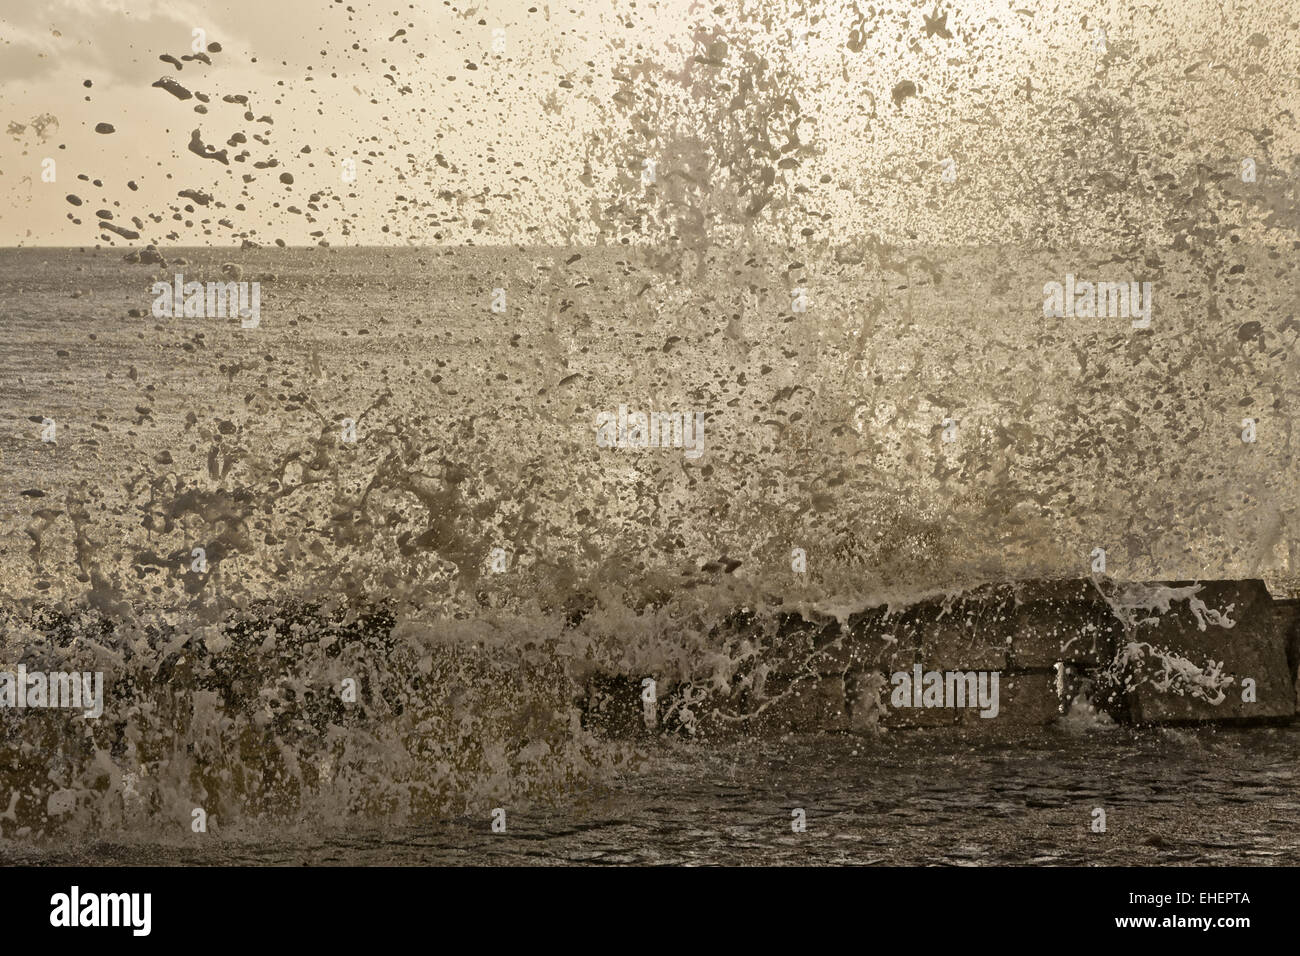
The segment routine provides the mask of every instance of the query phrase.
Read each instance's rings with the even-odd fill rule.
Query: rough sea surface
[[[1010,250],[873,250],[800,264],[817,288],[815,311],[795,314],[773,258],[712,264],[719,281],[689,288],[653,280],[635,249],[495,250],[167,250],[168,267],[124,263],[115,251],[21,250],[0,253],[4,660],[34,669],[105,672],[105,717],[91,721],[60,711],[6,711],[0,825],[6,860],[250,862],[782,862],[981,863],[1290,862],[1296,840],[1293,729],[1123,729],[1087,725],[970,739],[925,731],[774,739],[693,733],[691,721],[741,693],[777,641],[776,616],[797,608],[837,616],[990,580],[1081,574],[1097,541],[1137,577],[1173,579],[1234,570],[1288,579],[1281,510],[1291,458],[1274,431],[1243,452],[1228,397],[1293,387],[1289,356],[1229,315],[1186,336],[1172,306],[1140,351],[1126,322],[1043,320],[1039,287],[1012,282]],[[600,672],[650,676],[679,689],[670,739],[613,741],[592,734],[579,713],[585,682]],[[242,330],[237,319],[152,316],[151,285],[181,271],[203,282],[232,260],[262,287],[260,327]],[[623,404],[704,411],[704,455],[692,460],[679,449],[599,450],[595,416]],[[1241,251],[1251,268],[1289,269],[1265,252]],[[961,418],[962,441],[942,441],[944,416]],[[1138,408],[1182,424],[1155,431]],[[209,815],[208,834],[190,832],[195,807]],[[508,288],[508,311],[490,311],[495,287]],[[1095,807],[1107,810],[1107,833],[1090,832]],[[793,547],[807,550],[808,572],[792,571]],[[791,831],[791,809],[806,810],[807,832]],[[742,633],[728,626],[741,609],[755,624]],[[346,678],[360,688],[356,703],[339,699]],[[506,833],[491,830],[495,808],[505,810]]]
[[[162,839],[107,833],[68,843],[39,846],[11,840],[0,845],[0,861],[11,863],[358,865],[546,865],[579,864],[742,865],[1295,865],[1300,857],[1300,800],[1297,796],[1295,759],[1300,733],[1293,729],[1100,730],[1095,728],[964,739],[927,731],[867,739],[833,735],[794,737],[725,749],[655,747],[652,761],[640,772],[617,775],[597,788],[566,796],[558,804],[507,810],[505,832],[493,832],[489,813],[376,827],[361,820],[237,835],[191,834]],[[807,830],[793,833],[791,810],[805,809]],[[1106,810],[1107,832],[1091,831],[1095,808]]]

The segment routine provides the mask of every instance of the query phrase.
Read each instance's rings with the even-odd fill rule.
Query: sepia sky
[[[772,207],[755,221],[778,231],[812,223],[819,240],[869,232],[903,241],[980,243],[1031,239],[1060,169],[1047,168],[1078,145],[1085,190],[1113,193],[1113,154],[1090,158],[1088,144],[1114,137],[1121,148],[1147,149],[1134,135],[1168,146],[1172,175],[1194,163],[1234,166],[1245,155],[1281,174],[1296,155],[1298,9],[1261,1],[1136,4],[983,0],[963,3],[757,2],[708,5],[697,0],[510,0],[375,4],[298,0],[180,3],[157,0],[0,0],[0,244],[129,245],[132,240],[96,228],[100,209],[143,242],[180,245],[259,243],[589,242],[596,233],[591,209],[609,205],[602,162],[633,145],[632,105],[615,99],[621,76],[653,98],[679,82],[677,116],[705,135],[718,123],[718,82],[703,94],[687,62],[713,30],[732,38],[721,70],[743,70],[738,53],[749,50],[795,77],[808,156],[796,169],[779,169],[777,187],[802,207],[796,221]],[[189,55],[196,27],[220,47],[208,64],[185,60],[180,70],[158,57]],[[224,165],[187,149],[196,128],[206,147],[247,155]],[[1112,239],[1083,212],[1071,229],[1080,241]],[[955,167],[959,189],[937,204],[942,165]],[[165,75],[196,96],[183,99],[151,84]],[[357,162],[355,182],[341,178],[346,157]],[[44,159],[56,161],[54,183],[41,179]],[[1103,122],[1081,121],[1083,101]],[[206,205],[186,201],[181,190],[210,198]],[[649,62],[681,79],[639,69]]]

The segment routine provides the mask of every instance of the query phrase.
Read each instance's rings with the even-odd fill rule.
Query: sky
[[[787,73],[800,105],[798,164],[776,166],[775,201],[754,222],[776,234],[831,240],[870,233],[915,242],[1024,242],[1038,235],[1045,210],[1059,216],[1080,241],[1116,239],[1102,193],[1112,192],[1124,151],[1169,147],[1169,155],[1144,157],[1178,175],[1197,162],[1230,169],[1248,155],[1279,177],[1294,172],[1298,99],[1297,10],[1262,2],[1097,3],[984,0],[969,3],[731,2],[603,0],[387,3],[292,0],[197,3],[154,0],[0,0],[0,245],[230,245],[244,242],[331,245],[591,241],[599,236],[600,211],[627,195],[616,168],[630,156],[656,158],[660,176],[674,173],[666,120],[705,140],[726,119],[730,98],[755,69],[746,52]],[[697,61],[712,35],[730,39],[717,68]],[[1087,208],[1072,210],[1068,180],[1079,170]],[[227,163],[190,150],[194,129],[204,150],[227,150]],[[711,214],[721,222],[716,177],[709,189]],[[186,96],[152,85],[168,76]],[[662,125],[646,131],[633,120],[638,113]],[[197,48],[211,61],[184,60]]]

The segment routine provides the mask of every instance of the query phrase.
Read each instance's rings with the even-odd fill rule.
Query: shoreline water
[[[1201,729],[1049,731],[966,740],[924,729],[872,739],[838,735],[795,736],[720,752],[668,745],[651,755],[644,771],[619,776],[581,798],[545,805],[504,805],[506,830],[494,833],[490,812],[373,828],[361,820],[290,830],[272,824],[245,832],[193,834],[178,820],[173,835],[123,839],[105,833],[47,846],[0,840],[0,861],[7,865],[638,865],[948,865],[963,866],[1294,865],[1300,861],[1300,801],[1295,794],[1294,754],[1300,741],[1300,729]],[[1097,807],[1106,810],[1106,832],[1090,829]],[[806,831],[791,830],[793,809],[805,810]]]

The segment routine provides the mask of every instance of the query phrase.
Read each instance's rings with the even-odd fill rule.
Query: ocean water
[[[1050,731],[962,740],[945,733],[921,731],[875,739],[836,735],[798,736],[723,749],[684,745],[653,747],[642,770],[616,775],[553,802],[505,807],[505,831],[493,832],[491,811],[380,826],[361,818],[309,825],[192,834],[180,823],[168,833],[99,832],[74,840],[42,842],[9,839],[0,845],[4,863],[148,865],[571,865],[1062,865],[1295,865],[1300,854],[1300,802],[1296,789],[1297,731],[1290,728]],[[1106,832],[1092,831],[1095,809],[1105,810]],[[806,830],[793,832],[793,810],[805,810]]]
[[[7,859],[341,862],[1100,862],[1289,860],[1294,830],[1291,729],[1162,731],[1054,730],[977,741],[925,732],[773,739],[695,734],[683,719],[668,740],[607,741],[584,727],[578,700],[592,674],[652,675],[698,716],[734,699],[779,640],[778,615],[794,609],[837,615],[993,580],[1084,574],[1096,546],[1126,578],[1290,577],[1286,435],[1267,427],[1244,449],[1239,419],[1263,408],[1290,368],[1276,336],[1242,314],[1203,310],[1193,264],[1168,263],[1153,332],[1135,339],[1125,320],[1043,320],[1040,282],[1111,253],[873,248],[800,259],[764,248],[677,273],[637,249],[164,250],[169,266],[123,263],[120,250],[0,251],[0,549],[5,663],[105,673],[105,716],[94,721],[51,710],[4,713],[0,832]],[[182,272],[188,281],[259,281],[260,327],[220,317],[154,317],[152,285]],[[703,451],[600,448],[597,416],[620,408],[703,414]],[[1280,281],[1251,288],[1250,315],[1279,316]],[[1105,835],[1088,830],[1096,806],[1112,821]],[[789,830],[793,807],[807,809],[808,832]],[[191,831],[196,808],[213,821],[205,835]],[[506,810],[505,834],[490,829],[495,808]]]

